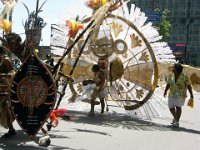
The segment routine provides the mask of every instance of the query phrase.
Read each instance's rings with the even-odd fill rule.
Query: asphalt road
[[[69,110],[69,114],[73,116],[73,120],[62,119],[60,118],[58,127],[52,129],[49,133],[51,140],[51,145],[48,147],[42,147],[38,145],[38,140],[43,135],[40,131],[34,140],[35,141],[29,141],[28,137],[20,128],[15,121],[14,125],[17,130],[17,135],[7,139],[0,138],[0,149],[10,150],[37,149],[53,149],[58,150],[62,149],[73,150],[145,150],[196,150],[200,149],[200,94],[195,93],[195,101],[194,108],[192,109],[186,106],[183,107],[183,112],[179,128],[175,128],[170,125],[172,118],[167,108],[165,99],[161,98],[162,102],[157,101],[158,105],[154,108],[154,115],[149,116],[151,119],[146,119],[145,115],[141,115],[137,112],[129,113],[122,108],[110,106],[109,111],[101,117],[99,107],[96,108],[96,115],[92,117],[87,116],[89,109],[89,105],[79,101],[70,105],[65,101],[61,102],[61,107],[65,107]],[[7,130],[0,127],[0,136],[4,134]],[[156,97],[161,97],[158,91]],[[157,102],[153,102],[150,106]]]

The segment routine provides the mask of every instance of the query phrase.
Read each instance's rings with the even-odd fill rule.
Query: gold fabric
[[[10,89],[13,75],[14,75],[14,71],[10,71],[10,72],[6,74],[4,73],[0,74],[0,93],[3,94],[7,94],[5,95],[9,94]],[[2,97],[4,96],[0,97],[0,104],[4,102],[2,101],[5,101],[5,98]]]
[[[192,87],[195,91],[200,92],[200,68],[188,66],[189,65],[185,65],[183,66],[184,70],[183,68],[183,73],[188,77],[191,83]]]
[[[7,100],[5,101],[1,104],[0,105],[0,126],[1,126],[7,129],[11,125],[14,120],[14,117],[12,113],[11,108]],[[8,99],[8,98],[9,97],[5,98]]]
[[[184,75],[186,75],[189,79],[191,83],[192,87],[195,91],[200,92],[200,68],[196,67],[194,67],[187,65],[183,65],[183,71]],[[173,63],[167,63],[159,62],[158,65],[159,76],[158,85],[161,86],[162,84],[166,84],[167,80],[167,76],[171,73],[172,73],[172,69]]]
[[[0,126],[1,126],[5,128],[9,128],[9,127],[12,123],[14,121],[14,117],[12,113],[11,108],[9,104],[9,93],[11,85],[13,74],[14,76],[14,71],[10,71],[9,73],[5,74],[0,74],[0,92],[5,95],[1,96],[0,97]]]
[[[11,81],[12,81],[10,77],[5,75],[0,75],[0,92],[9,92],[10,87],[11,83]]]
[[[152,63],[144,63],[146,64],[141,64],[129,66],[130,67],[125,68],[124,73],[124,78],[129,81],[141,86],[146,89],[151,89],[152,87],[152,79],[154,64]]]
[[[115,81],[121,78],[124,72],[123,64],[120,58],[117,57],[117,58],[112,61],[111,62],[112,68],[111,66],[111,71],[112,81]]]
[[[74,71],[71,77],[73,78],[75,83],[84,81],[84,80],[88,79],[92,79],[93,75],[93,74],[91,70],[92,68],[92,64],[90,64],[85,61],[79,60],[79,62],[74,70]],[[68,63],[63,64],[62,70],[65,75],[69,75],[70,72],[72,68],[72,66],[74,62],[74,60],[72,59],[67,59],[70,60],[66,62]],[[71,61],[71,65],[70,63]]]

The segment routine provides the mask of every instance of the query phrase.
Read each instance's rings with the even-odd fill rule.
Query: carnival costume
[[[0,62],[0,125],[7,129],[11,125],[14,120],[14,117],[11,111],[10,105],[9,102],[9,93],[11,85],[12,78],[14,74],[14,70],[10,69],[12,68],[11,63],[9,59],[5,54],[2,58]]]

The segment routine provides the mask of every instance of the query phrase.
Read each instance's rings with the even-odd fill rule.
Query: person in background
[[[193,99],[193,94],[189,79],[188,78],[188,77],[183,74],[183,66],[179,63],[175,63],[172,69],[172,73],[170,74],[169,75],[167,79],[167,84],[164,93],[164,98],[167,94],[167,91],[170,90],[169,92],[168,99],[168,103],[169,109],[172,115],[173,115],[173,119],[172,123],[174,127],[179,127],[179,122],[182,112],[182,106],[184,105],[186,97],[187,97],[187,88],[190,94],[190,98]]]
[[[91,98],[91,109],[89,114],[90,116],[94,116],[94,112],[95,100],[97,97],[100,99],[101,105],[101,114],[105,113],[104,112],[105,105],[104,100],[106,96],[106,93],[104,89],[105,83],[105,79],[106,79],[103,71],[101,70],[99,65],[98,64],[94,64],[96,65],[93,65],[92,70],[94,72],[94,76],[93,80],[96,85],[95,89],[93,91]]]
[[[48,55],[47,53],[46,57],[46,61],[44,62],[52,67],[54,67],[54,60],[49,53]]]

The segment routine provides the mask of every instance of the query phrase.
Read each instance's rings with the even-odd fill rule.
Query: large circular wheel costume
[[[140,107],[150,99],[155,89],[159,84],[158,82],[160,70],[158,63],[169,62],[175,62],[175,58],[166,42],[161,41],[162,37],[157,30],[153,27],[151,22],[146,22],[147,18],[143,12],[132,3],[130,10],[129,10],[125,2],[121,1],[122,5],[110,13],[109,10],[103,11],[109,4],[107,3],[98,9],[93,9],[95,13],[89,17],[78,22],[86,27],[93,21],[96,23],[94,28],[90,28],[89,31],[84,32],[83,38],[79,40],[78,44],[74,46],[68,58],[64,62],[62,70],[67,76],[70,72],[77,57],[80,56],[79,61],[72,75],[74,79],[74,86],[78,85],[76,89],[84,94],[85,87],[81,90],[81,82],[88,79],[92,79],[93,75],[91,69],[93,64],[97,63],[103,59],[106,65],[108,60],[108,68],[104,69],[107,77],[108,100],[114,100],[121,106],[128,110],[132,110]],[[56,25],[52,25],[52,30],[51,45],[52,53],[62,56],[65,51],[66,43],[71,43],[65,37],[67,28],[62,25],[64,24],[58,24]],[[92,31],[93,32],[88,42],[84,43]],[[66,39],[64,43],[62,39]],[[101,20],[96,22],[95,20]],[[79,32],[80,35],[83,32]],[[69,26],[68,27],[71,30]]]
[[[156,60],[154,53],[150,44],[145,37],[135,25],[128,20],[120,16],[109,14],[103,21],[101,25],[89,42],[87,44],[82,55],[81,59],[87,61],[89,60],[94,63],[98,61],[99,58],[107,58],[109,62],[110,66],[107,71],[107,81],[107,85],[110,99],[117,101],[120,106],[124,106],[128,110],[132,110],[137,108],[141,106],[146,102],[147,102],[153,93],[157,84],[158,74],[158,70]],[[74,50],[73,54],[77,53],[80,49],[82,43],[87,36],[87,32],[83,39]],[[90,20],[90,18],[86,18],[83,22],[87,24]]]

